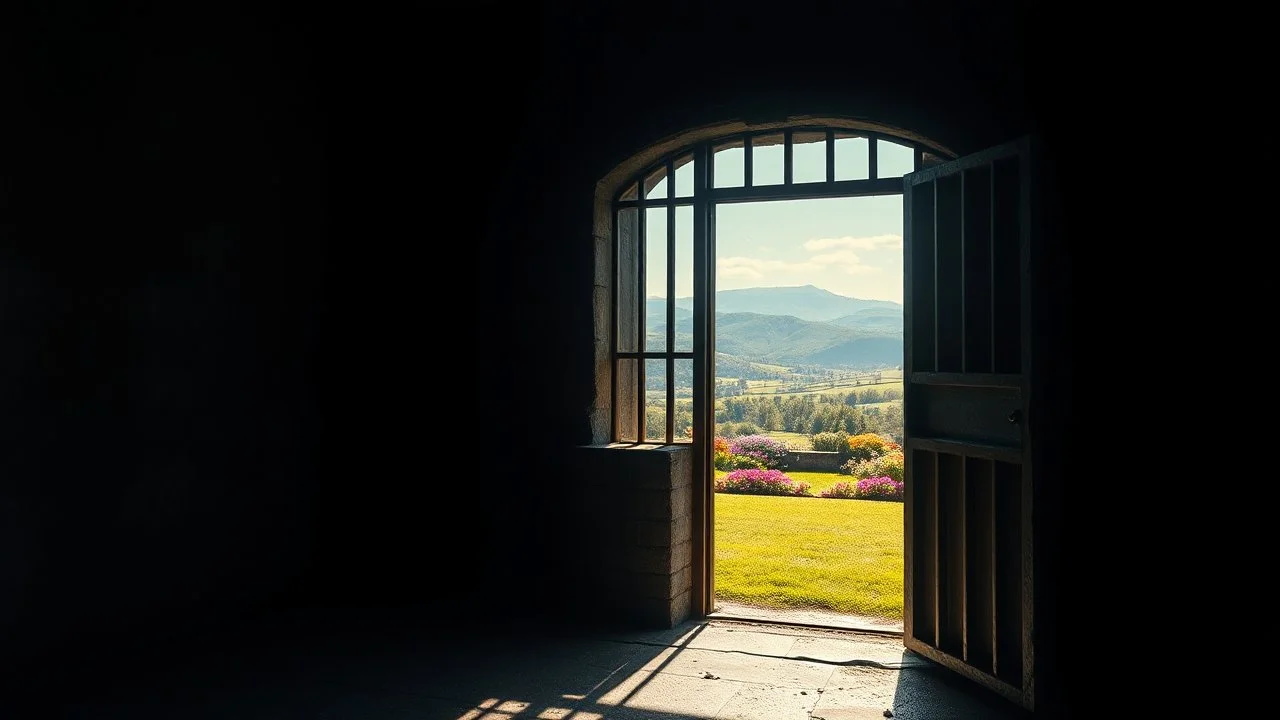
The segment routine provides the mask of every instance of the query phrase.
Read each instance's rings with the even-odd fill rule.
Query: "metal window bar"
[[[792,129],[784,132],[784,186],[790,186],[794,184],[794,138]]]
[[[636,200],[622,200],[622,196],[631,186],[626,186],[614,200],[612,318],[614,333],[611,435],[617,441],[619,432],[617,367],[619,360],[636,359],[637,441],[643,442],[647,435],[645,359],[664,359],[667,369],[666,443],[674,441],[674,361],[681,358],[694,361],[695,433],[712,418],[701,418],[697,403],[707,389],[703,375],[712,368],[700,368],[713,360],[713,340],[705,326],[699,329],[699,313],[695,311],[694,352],[675,352],[674,213],[677,206],[694,206],[695,306],[701,293],[714,291],[714,278],[706,277],[714,251],[714,204],[774,200],[878,196],[903,193],[900,178],[879,178],[877,144],[881,139],[903,144],[903,139],[874,132],[859,132],[868,138],[868,180],[835,181],[835,128],[793,128],[784,130],[784,184],[760,187],[753,184],[753,133],[742,134],[744,183],[742,187],[715,188],[714,144],[704,142],[693,149],[694,174],[694,196],[676,200],[673,156],[663,162],[668,185],[666,198],[647,199],[643,180],[653,171],[649,168],[638,176]],[[667,267],[667,352],[623,352],[618,350],[620,320],[618,279],[620,238],[616,211],[627,208],[637,208],[637,251],[642,259],[637,265],[637,285],[640,296],[636,339],[642,349],[647,341],[646,262],[647,243],[646,206],[668,207]],[[794,135],[795,131],[825,132],[826,148],[826,182],[794,185]],[[924,147],[909,142],[913,149],[913,169],[922,170]],[[935,210],[934,240],[936,244],[936,183],[933,183]],[[716,139],[718,144],[733,143],[734,137]],[[704,298],[713,313],[714,297]],[[688,148],[676,154],[689,154]]]
[[[710,190],[714,187],[713,145],[703,144],[698,147],[695,162],[695,199],[693,238],[694,250],[694,360],[694,388],[693,409],[695,446],[698,450],[694,457],[693,540],[693,575],[691,585],[692,610],[699,615],[709,614],[714,608],[715,585],[710,563],[715,551],[714,525],[713,521],[715,501],[713,484],[704,481],[712,476],[715,423],[714,412],[714,339],[712,325],[715,312],[714,243],[714,205],[709,199]]]
[[[835,183],[835,130],[827,130],[825,143],[826,165],[826,183]]]
[[[960,373],[969,373],[968,360],[967,326],[968,322],[966,308],[966,284],[968,273],[966,269],[966,218],[967,214],[966,189],[966,181],[969,171],[965,170],[959,173],[959,267],[960,284],[959,301],[960,333],[959,337],[960,345]],[[918,169],[920,160],[920,152],[917,148],[914,154],[914,167]]]
[[[667,252],[666,343],[666,395],[665,442],[669,444],[674,442],[674,418],[675,414],[674,395],[674,358],[672,354],[675,348],[675,255],[675,235],[676,207],[673,202],[667,205],[667,233],[666,242]],[[669,159],[666,165],[667,172],[668,198],[673,200],[675,196],[674,162]]]
[[[637,292],[639,299],[637,306],[638,320],[637,324],[638,346],[643,351],[647,346],[647,332],[646,321],[647,313],[646,280],[647,236],[647,214],[645,200],[646,191],[643,174],[639,181],[637,231],[638,229],[637,248],[639,261],[637,265]],[[634,390],[637,394],[635,404],[637,436],[637,442],[643,442],[647,436],[645,398],[646,381],[645,362],[637,361],[636,375],[637,379]]]
[[[933,283],[932,298],[933,308],[932,312],[933,328],[933,351],[932,368],[936,371],[940,369],[938,306],[939,289],[938,284],[938,246],[937,242],[938,234],[938,181],[935,177],[929,184],[932,196],[930,200],[933,206],[931,235],[929,241],[932,245]]]
[[[826,182],[802,183],[789,186],[781,184],[747,187],[709,188],[710,200],[717,203],[731,203],[769,200],[814,199],[879,196],[902,193],[902,178],[896,177],[871,180],[867,179]],[[694,206],[695,202],[686,198],[681,200],[646,200],[647,206],[653,207],[671,204],[677,207]],[[640,207],[639,201],[617,201],[614,209],[622,209]]]
[[[618,380],[619,346],[621,341],[619,300],[620,290],[619,266],[620,244],[619,209],[615,206],[612,210],[612,227],[611,290],[612,304],[611,308],[612,326],[612,336],[611,341],[612,355],[610,367],[611,379],[610,431],[609,438],[616,443],[619,439],[618,415],[619,411]]]

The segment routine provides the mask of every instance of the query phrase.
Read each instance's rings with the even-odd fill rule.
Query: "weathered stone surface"
[[[673,547],[643,547],[637,546],[627,549],[627,568],[634,572],[646,574],[658,574],[669,577],[678,567],[674,566],[677,561],[673,559]]]
[[[662,628],[686,618],[690,610],[692,579],[692,452],[690,447],[601,444],[579,448],[575,470],[575,500],[570,506],[572,526],[581,530],[564,543],[578,555],[574,564],[600,583],[609,604],[619,613]]]
[[[653,546],[670,547],[672,543],[675,521],[641,520],[631,521],[635,529],[636,543],[641,546],[651,547]]]

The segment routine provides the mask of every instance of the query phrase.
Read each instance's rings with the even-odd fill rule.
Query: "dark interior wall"
[[[551,610],[577,589],[559,569],[573,565],[544,551],[574,527],[555,494],[566,448],[587,442],[591,384],[591,203],[596,181],[634,152],[670,134],[705,123],[801,114],[850,114],[916,131],[963,153],[1042,125],[1044,45],[1033,55],[1026,39],[1039,32],[1010,2],[972,15],[949,3],[891,12],[856,3],[816,3],[804,13],[726,4],[649,4],[643,23],[596,2],[545,12],[484,2],[434,25],[398,13],[350,15],[315,7],[215,4],[144,10],[87,3],[47,3],[25,14],[13,45],[18,133],[6,142],[0,247],[5,451],[0,501],[5,569],[0,621],[33,652],[80,647],[96,636],[126,643],[263,608],[425,606],[449,621]],[[485,447],[494,467],[457,462],[460,448]]]
[[[313,91],[264,26],[224,12],[170,12],[94,4],[50,3],[7,25],[6,104],[11,124],[4,143],[3,228],[0,248],[3,420],[0,624],[6,636],[5,659],[21,660],[215,622],[223,611],[263,603],[298,574],[306,558],[309,517],[303,488],[315,484],[319,420],[315,356],[324,278],[325,229],[316,170],[323,156],[317,113],[301,110]]]

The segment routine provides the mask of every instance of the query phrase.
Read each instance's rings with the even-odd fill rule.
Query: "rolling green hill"
[[[808,285],[797,288],[758,288],[717,292],[716,348],[717,352],[717,376],[762,379],[778,377],[778,373],[757,367],[761,363],[788,366],[803,365],[830,368],[869,368],[900,365],[902,361],[902,307],[899,303],[843,297]],[[648,298],[646,325],[650,349],[663,348],[665,343],[667,302],[663,299]],[[675,307],[677,349],[692,349],[692,315],[690,298],[679,298]],[[734,306],[773,308],[775,312],[731,311]],[[810,319],[831,314],[830,321]],[[803,314],[785,313],[781,309],[793,309]]]
[[[830,321],[833,324],[843,327],[886,328],[900,331],[903,327],[903,315],[900,307],[895,309],[891,308],[868,308],[849,315],[843,316]]]

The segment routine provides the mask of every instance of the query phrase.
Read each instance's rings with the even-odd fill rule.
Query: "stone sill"
[[[671,452],[685,450],[692,450],[692,443],[675,443],[671,444],[653,443],[616,442],[612,443],[587,445],[579,447],[586,450],[660,451]]]

